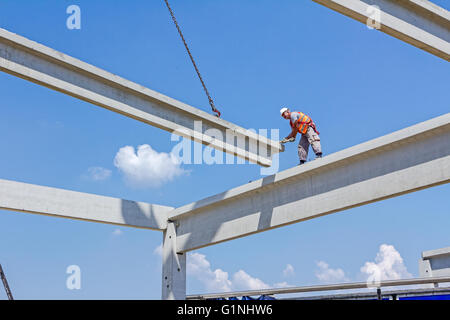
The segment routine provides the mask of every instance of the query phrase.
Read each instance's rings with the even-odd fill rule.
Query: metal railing
[[[201,294],[189,295],[185,298],[188,300],[199,300],[221,298],[252,296],[259,296],[264,295],[271,296],[277,294],[286,294],[310,292],[331,291],[340,290],[363,289],[376,289],[380,293],[381,288],[383,287],[404,286],[413,285],[434,284],[450,282],[450,276],[446,277],[436,277],[420,278],[397,280],[386,280],[373,283],[365,282],[345,283],[325,285],[306,286],[281,288],[275,289],[254,290],[246,291],[240,291],[221,293]]]

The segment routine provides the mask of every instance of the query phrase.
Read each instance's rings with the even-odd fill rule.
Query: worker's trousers
[[[301,161],[306,161],[307,159],[310,144],[313,150],[316,155],[322,153],[319,135],[316,133],[312,127],[309,127],[306,133],[302,134],[298,147],[298,154]]]

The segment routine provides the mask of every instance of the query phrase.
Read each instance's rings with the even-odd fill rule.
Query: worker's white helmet
[[[280,109],[280,115],[283,116],[284,112],[288,111],[289,109],[285,107],[284,107]]]

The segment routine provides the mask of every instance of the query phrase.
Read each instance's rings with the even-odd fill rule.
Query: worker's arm
[[[294,127],[291,132],[287,137],[280,141],[282,143],[291,142],[295,141],[296,137],[296,136],[298,132],[297,128]]]
[[[294,141],[298,132],[298,129],[295,127],[293,127],[291,132],[285,139],[287,140],[291,138],[294,138]]]

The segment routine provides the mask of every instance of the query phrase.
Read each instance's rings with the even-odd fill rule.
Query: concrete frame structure
[[[163,231],[162,299],[186,299],[186,252],[190,250],[351,208],[441,184],[450,182],[450,113],[342,151],[298,168],[293,168],[209,198],[175,209],[169,207],[130,201],[4,180],[0,180],[0,208],[10,210],[98,222],[124,225]],[[157,127],[183,136],[264,166],[270,166],[272,155],[283,150],[280,144],[199,110],[5,30],[0,28],[0,70]],[[447,11],[424,0],[313,0],[364,23],[369,5],[378,5],[381,9],[381,30],[449,61],[450,18]],[[201,121],[205,129],[217,130],[224,137],[228,134],[236,136],[238,141],[229,145],[210,136],[195,127],[196,121]],[[305,208],[301,213],[294,209],[301,204]],[[239,145],[239,139],[244,140],[244,145]]]
[[[195,249],[255,233],[325,215],[441,184],[450,182],[450,113],[336,153],[319,160],[296,167],[200,201],[174,209],[168,207],[27,184],[4,180],[0,180],[0,208],[2,209],[129,226],[163,231],[163,280],[162,297],[168,299],[184,299],[186,294],[186,252]],[[430,258],[432,253],[423,256]]]

